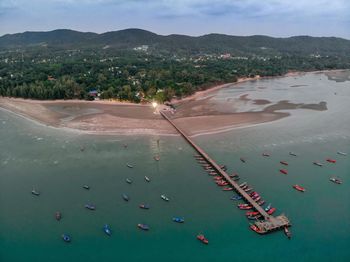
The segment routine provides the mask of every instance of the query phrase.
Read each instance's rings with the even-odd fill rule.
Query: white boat
[[[149,177],[146,176],[144,177],[147,182],[150,182],[151,181]]]
[[[345,156],[348,154],[340,151],[338,151],[337,154]]]
[[[162,194],[164,195],[161,195],[161,198],[165,201],[169,201],[169,199],[166,195]]]

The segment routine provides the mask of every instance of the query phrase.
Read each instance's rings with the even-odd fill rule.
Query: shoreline
[[[177,133],[150,104],[138,104],[127,102],[102,100],[98,101],[74,100],[35,100],[19,98],[8,98],[0,97],[0,108],[38,124],[47,127],[74,132],[79,134],[100,135],[177,135]],[[289,72],[283,76],[243,78],[234,83],[221,84],[196,93],[175,102],[183,107],[174,116],[174,121],[183,126],[190,136],[196,136],[208,134],[214,134],[245,127],[271,122],[287,117],[291,113],[283,113],[278,110],[304,108],[316,110],[327,110],[326,105],[322,104],[307,105],[290,103],[283,101],[267,106],[264,110],[252,112],[238,112],[224,113],[220,111],[215,112],[215,108],[210,108],[208,101],[208,95],[223,88],[250,81],[276,78],[297,76],[307,74],[346,71],[345,69],[328,70],[305,72]],[[199,107],[199,113],[192,110],[194,106]],[[161,105],[157,110],[165,107]]]

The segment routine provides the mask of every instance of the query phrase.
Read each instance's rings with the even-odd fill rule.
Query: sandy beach
[[[0,102],[0,107],[24,117],[52,127],[70,129],[86,133],[101,134],[147,134],[176,135],[177,133],[161,116],[150,104],[136,104],[111,101],[93,101],[71,100],[43,101],[1,97]],[[281,101],[274,103],[266,99],[260,99],[252,100],[245,94],[238,97],[238,101],[250,102],[256,105],[264,105],[264,110],[252,112],[240,112],[226,109],[232,107],[232,101],[226,101],[219,105],[212,103],[211,99],[216,91],[226,87],[234,88],[240,83],[247,81],[254,81],[260,78],[241,78],[238,83],[232,83],[216,86],[180,100],[172,101],[176,106],[177,110],[172,116],[175,122],[190,135],[195,135],[220,132],[238,127],[247,126],[278,120],[290,114],[280,110],[290,110],[301,108],[315,110],[327,110],[327,105],[324,101],[316,104],[295,104],[288,101]],[[321,71],[315,73],[326,73],[329,77],[342,75],[341,70],[335,71]],[[306,73],[291,72],[286,76],[294,76]]]

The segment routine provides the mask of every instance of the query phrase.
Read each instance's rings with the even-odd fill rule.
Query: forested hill
[[[350,41],[345,39],[330,37],[320,37],[298,36],[286,38],[276,38],[265,36],[234,36],[219,34],[212,34],[196,37],[181,35],[172,35],[164,36],[140,29],[129,29],[98,34],[94,33],[85,33],[71,30],[61,29],[48,32],[27,32],[15,34],[8,34],[0,37],[0,49],[27,48],[37,47],[58,49],[95,48],[126,49],[136,48],[143,45],[148,47],[148,52],[162,52],[191,55],[195,54],[226,53],[231,53],[237,55],[305,55],[316,54],[324,56],[327,55],[334,55],[345,56],[350,53]]]

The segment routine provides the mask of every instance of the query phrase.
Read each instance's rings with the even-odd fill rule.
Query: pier
[[[205,161],[214,170],[227,181],[236,192],[238,194],[262,216],[263,220],[258,220],[253,224],[259,229],[259,233],[262,234],[268,233],[277,230],[282,229],[291,225],[289,219],[284,215],[274,216],[270,215],[246,192],[215,162],[212,158],[188,136],[172,121],[165,110],[159,112],[182,136],[197,152]]]

